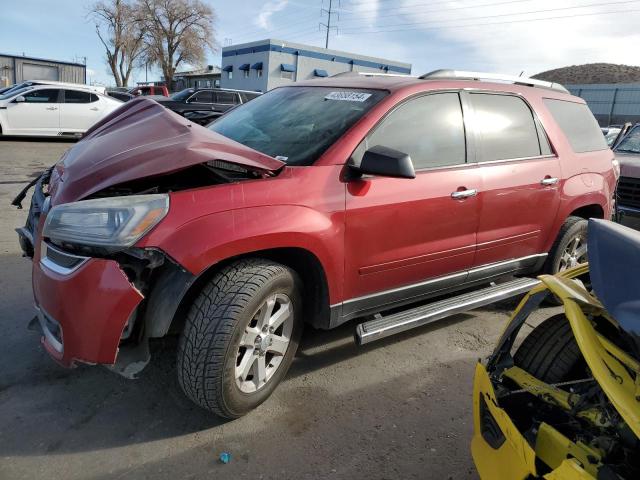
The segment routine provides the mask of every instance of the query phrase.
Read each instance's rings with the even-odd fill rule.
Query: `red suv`
[[[357,317],[370,319],[358,326],[357,337],[362,343],[530,288],[535,281],[522,275],[562,270],[585,259],[587,217],[610,218],[617,175],[613,155],[584,101],[568,94],[561,86],[523,78],[478,79],[492,76],[440,70],[419,78],[349,74],[277,88],[224,115],[207,129],[185,120],[149,99],[134,99],[97,124],[36,182],[27,225],[18,231],[24,251],[33,258],[33,290],[44,346],[60,364],[101,364],[132,378],[149,362],[149,339],[178,333],[177,374],[183,390],[192,401],[225,417],[239,417],[264,401],[284,376],[293,359],[304,324],[327,330]],[[464,290],[464,294],[425,304],[425,300]]]

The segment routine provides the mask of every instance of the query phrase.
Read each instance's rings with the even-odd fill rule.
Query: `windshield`
[[[640,153],[640,126],[634,126],[628,133],[619,143],[615,150],[621,152]]]
[[[283,161],[290,165],[310,165],[358,120],[386,95],[386,91],[338,88],[334,87],[283,87],[271,91],[231,111],[212,124],[208,128],[242,144]]]
[[[181,91],[173,94],[170,98],[173,100],[183,102],[181,101],[185,101],[188,97],[194,93],[194,89],[185,89]]]
[[[0,95],[0,100],[4,100],[14,96],[25,92],[33,88],[32,85],[28,84],[28,86],[23,86],[23,84],[20,85],[15,87],[9,90]]]

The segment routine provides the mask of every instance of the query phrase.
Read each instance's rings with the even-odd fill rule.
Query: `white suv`
[[[0,135],[56,136],[80,136],[96,122],[123,104],[118,100],[98,93],[88,88],[51,85],[38,85],[10,91],[0,96]]]

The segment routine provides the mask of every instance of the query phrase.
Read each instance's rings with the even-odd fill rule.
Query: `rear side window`
[[[65,103],[71,104],[75,104],[90,103],[91,99],[91,94],[88,92],[72,90],[64,90],[65,98]]]
[[[466,162],[466,149],[464,127],[460,101],[457,93],[442,93],[423,96],[409,100],[390,113],[366,140],[366,148],[359,147],[354,154],[354,160],[359,161],[364,150],[379,145],[391,148],[409,154],[416,170],[421,169],[462,164]]]
[[[604,150],[608,148],[606,141],[598,124],[593,115],[586,104],[572,102],[552,99],[544,99],[545,104],[567,138],[574,152],[579,153]]]
[[[233,104],[238,103],[236,99],[236,95],[234,93],[230,92],[219,91],[215,93],[215,103],[224,104]]]
[[[482,162],[500,160],[536,157],[541,155],[540,141],[534,117],[530,108],[521,98],[510,95],[482,94],[471,93],[470,97],[473,105],[475,118],[474,124],[478,139],[478,161]]]

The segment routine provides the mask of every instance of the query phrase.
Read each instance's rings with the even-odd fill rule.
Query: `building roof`
[[[73,62],[42,58],[19,55],[4,54],[0,52],[0,57],[4,57],[11,58],[28,60],[44,62],[62,64],[86,68],[85,64]]]
[[[381,58],[357,54],[349,52],[328,49],[304,44],[289,42],[277,39],[266,39],[258,41],[228,46],[222,49],[222,58],[267,51],[271,51],[287,53],[343,63],[350,63],[371,68],[380,68],[384,70],[386,66],[390,70],[410,74],[412,65],[408,63]]]
[[[221,75],[221,68],[217,66],[211,66],[213,65],[198,69],[187,71],[181,72],[177,72],[173,75],[176,77],[199,76],[208,75]]]

